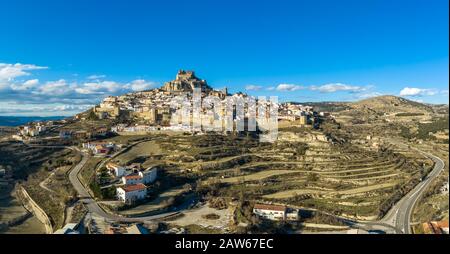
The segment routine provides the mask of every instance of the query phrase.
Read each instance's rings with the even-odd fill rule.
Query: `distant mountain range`
[[[42,117],[34,116],[0,116],[0,126],[7,126],[11,127],[23,125],[30,122],[37,121],[62,120],[60,119],[63,119],[67,117],[59,116]]]

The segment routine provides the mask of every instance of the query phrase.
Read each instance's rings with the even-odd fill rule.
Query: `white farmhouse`
[[[130,174],[132,175],[123,176],[122,179],[122,183],[125,185],[131,185],[138,184],[142,184],[142,177],[138,174]]]
[[[126,171],[127,170],[123,167],[117,164],[113,163],[108,163],[106,166],[107,169],[111,172],[117,177],[121,177],[125,175]]]
[[[146,184],[151,183],[155,181],[157,177],[157,168],[149,168],[142,172],[139,172],[139,174],[142,178],[142,183]]]
[[[291,221],[298,221],[300,217],[299,213],[299,209],[297,209],[287,208],[286,213],[286,220]]]
[[[127,175],[122,177],[122,183],[126,185],[133,184],[139,184],[137,183],[147,184],[151,183],[155,181],[157,177],[157,168],[149,168],[144,171],[142,171],[136,174]]]
[[[146,197],[147,193],[147,187],[143,184],[137,184],[133,185],[128,185],[116,188],[117,196],[118,200],[119,200],[125,203],[132,203],[138,200],[144,199]]]
[[[256,204],[253,209],[253,213],[258,216],[266,219],[273,220],[285,220],[286,218],[286,214],[287,208],[284,206],[277,205],[261,204]]]

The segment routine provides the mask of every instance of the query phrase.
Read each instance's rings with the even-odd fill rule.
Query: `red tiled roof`
[[[129,185],[121,187],[125,192],[130,192],[144,190],[147,188],[144,184],[137,184],[133,185]]]
[[[261,204],[255,204],[254,209],[268,210],[279,211],[285,211],[286,209],[286,207],[285,206],[277,205]]]
[[[434,221],[423,223],[423,228],[425,233],[432,234],[442,234],[443,232],[442,228],[448,228],[448,220],[444,220],[446,221],[437,221],[439,222]]]
[[[120,167],[118,164],[114,163],[109,163],[105,166],[109,167],[113,167],[116,168]]]
[[[139,179],[143,178],[139,175],[127,175],[129,176],[125,176],[123,177],[127,180],[137,179]]]
[[[441,228],[448,228],[449,226],[449,221],[447,220],[443,221],[441,221],[437,222],[437,226]]]

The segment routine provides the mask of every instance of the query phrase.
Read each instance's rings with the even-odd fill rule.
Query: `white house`
[[[82,147],[86,149],[93,150],[98,146],[102,146],[102,147],[111,149],[115,149],[115,144],[111,142],[87,142],[82,144]]]
[[[286,215],[286,220],[291,221],[295,221],[299,220],[300,216],[299,214],[299,210],[297,209],[287,208]]]
[[[122,183],[126,185],[142,184],[142,176],[141,176],[138,174],[130,174],[132,175],[123,176],[122,179]]]
[[[273,220],[284,220],[286,219],[286,215],[287,209],[285,206],[276,205],[262,204],[256,204],[253,209],[253,213],[258,216],[266,219]]]
[[[117,164],[113,163],[108,163],[106,166],[107,169],[111,172],[117,177],[121,177],[125,175],[126,171],[127,170],[123,167]]]
[[[94,154],[99,155],[106,155],[112,151],[116,149],[116,145],[114,143],[110,142],[86,142],[88,143],[83,143],[82,146],[85,149],[91,150]]]
[[[139,174],[142,178],[142,183],[146,184],[151,183],[155,181],[157,177],[157,168],[149,168],[142,172],[139,172]]]
[[[136,184],[132,185],[128,185],[116,188],[117,196],[118,200],[119,200],[125,203],[132,203],[138,200],[143,199],[146,197],[147,193],[147,187],[143,184]]]
[[[149,168],[144,171],[142,171],[136,174],[127,175],[122,177],[122,183],[126,185],[131,184],[139,184],[137,183],[147,184],[151,183],[155,181],[157,177],[157,168]]]

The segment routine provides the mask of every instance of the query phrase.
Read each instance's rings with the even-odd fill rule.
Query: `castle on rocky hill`
[[[206,80],[202,80],[196,77],[194,72],[192,71],[188,71],[180,70],[177,75],[175,80],[168,82],[166,82],[162,89],[163,90],[167,92],[191,92],[196,88],[201,88],[201,92],[208,93],[213,90],[207,83]]]

